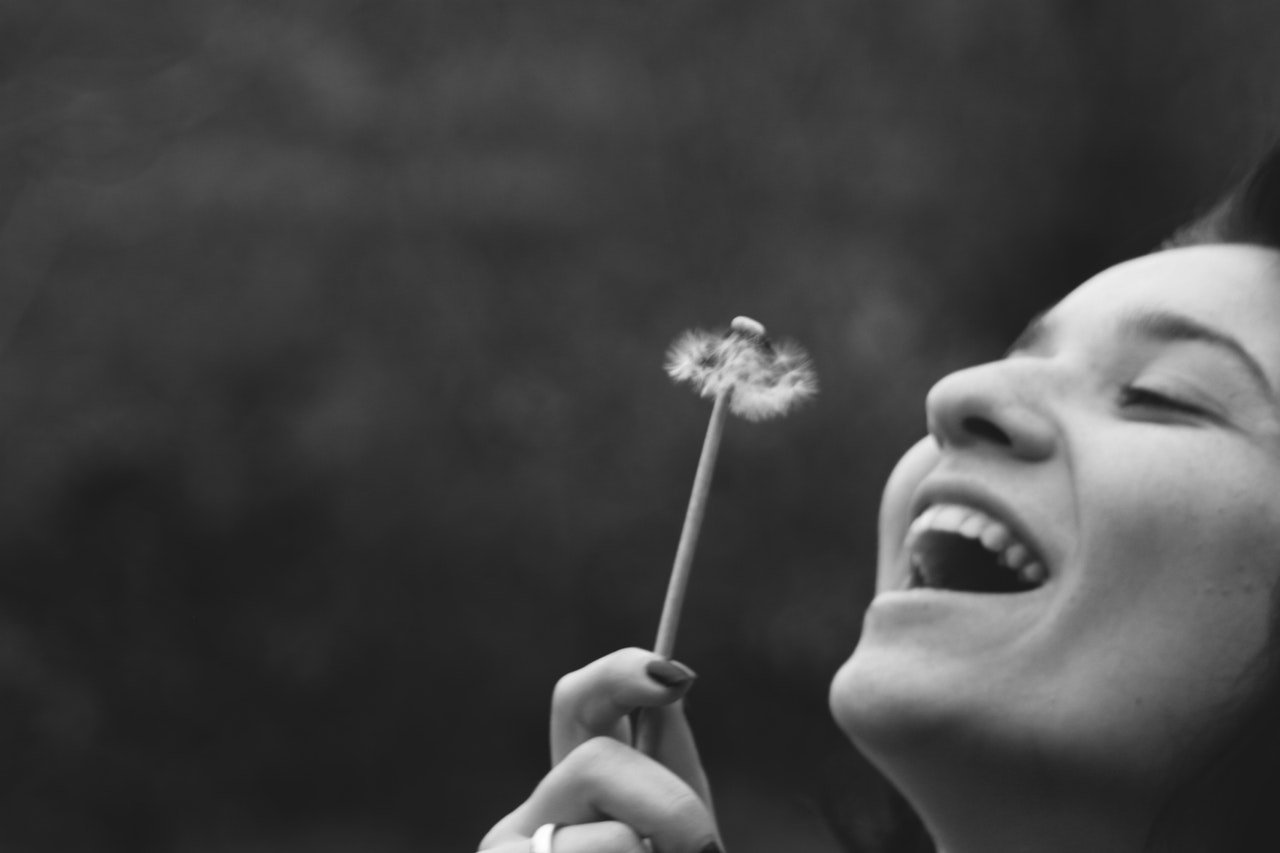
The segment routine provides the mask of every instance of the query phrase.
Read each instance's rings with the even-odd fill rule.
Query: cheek
[[[1094,758],[1125,754],[1129,762],[1158,772],[1161,762],[1196,738],[1209,738],[1222,726],[1223,714],[1253,689],[1250,670],[1270,641],[1273,591],[1280,576],[1280,511],[1268,473],[1242,463],[1249,459],[1223,453],[1211,459],[1188,461],[1128,469],[1117,461],[1109,470],[1080,511],[1080,543],[1072,573],[1077,579],[1046,626],[1040,670],[1059,697],[1071,697],[1062,707],[1063,735],[1098,750]]]
[[[1071,628],[1078,641],[1063,640],[1063,653],[1046,655],[1045,672],[1024,709],[1044,725],[1036,725],[1045,741],[1086,766],[1111,769],[1107,775],[1139,779],[1165,777],[1192,763],[1201,750],[1210,751],[1231,725],[1234,710],[1257,689],[1254,670],[1269,642],[1270,604],[1268,595],[1251,595],[1242,587],[1228,590],[1206,587],[1188,595],[1146,597],[1138,606],[1122,610],[1100,607]]]
[[[1152,597],[1160,601],[1197,600],[1203,592],[1266,594],[1280,569],[1280,471],[1260,468],[1257,457],[1228,442],[1188,448],[1183,440],[1164,447],[1154,442],[1115,444],[1121,451],[1077,468],[1076,552],[1070,559],[1080,562],[1078,593],[1101,587],[1117,599],[1110,604],[1137,607],[1139,598]]]
[[[1168,701],[1178,707],[1195,703],[1197,690],[1206,691],[1202,697],[1222,696],[1224,688],[1235,684],[1267,644],[1272,620],[1272,595],[1280,569],[1280,555],[1275,528],[1248,523],[1252,512],[1224,513],[1218,520],[1218,510],[1187,517],[1168,516],[1116,532],[1105,545],[1085,552],[1080,581],[1056,613],[1051,633],[1064,652],[1058,659],[1077,672],[1066,680],[1096,697],[1102,691]]]

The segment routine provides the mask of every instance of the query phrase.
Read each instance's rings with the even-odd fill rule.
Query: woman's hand
[[[683,698],[697,676],[690,669],[647,650],[628,648],[613,653],[561,678],[553,692],[550,737],[552,765],[556,765],[578,746],[595,737],[606,736],[630,745],[633,738],[633,712],[644,709],[644,726],[651,727],[656,748],[653,757],[690,785],[709,808],[712,802],[710,791],[683,708]]]
[[[492,828],[479,849],[498,853],[529,853],[529,838],[542,823],[562,824],[553,842],[556,853],[643,853],[646,838],[662,853],[703,853],[719,849],[709,790],[680,702],[695,678],[689,669],[641,649],[622,649],[562,678],[553,693],[551,731],[552,769],[526,802]],[[629,746],[632,734],[630,714],[646,708],[644,725],[654,727],[655,758],[644,755]]]

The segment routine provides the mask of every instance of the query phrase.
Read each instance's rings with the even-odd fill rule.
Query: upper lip
[[[916,491],[910,505],[910,521],[914,520],[929,507],[938,504],[957,504],[977,509],[1006,525],[1014,537],[1030,550],[1034,558],[1042,563],[1048,571],[1050,579],[1055,575],[1055,567],[1050,561],[1043,542],[1028,526],[1022,516],[1011,507],[1009,503],[984,486],[969,482],[933,482],[925,481]]]

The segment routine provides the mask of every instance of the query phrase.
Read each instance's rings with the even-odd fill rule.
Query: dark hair
[[[1258,163],[1246,177],[1211,210],[1179,229],[1161,248],[1226,243],[1245,243],[1280,249],[1280,144],[1276,144]]]

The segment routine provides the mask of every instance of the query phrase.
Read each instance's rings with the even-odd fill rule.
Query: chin
[[[1045,740],[1027,694],[1002,676],[990,677],[991,671],[939,659],[926,648],[865,638],[831,681],[828,700],[833,719],[858,749],[892,779],[908,767],[927,768],[942,764],[973,768],[1000,760],[1011,748],[1018,754],[1030,743]]]
[[[983,677],[983,670],[953,667],[901,644],[863,642],[833,677],[829,692],[829,707],[836,722],[862,754],[912,801],[932,790],[983,785],[1012,798],[1031,791],[1035,784],[1053,784],[1095,791],[1104,800],[1137,803],[1152,778],[1162,778],[1174,768],[1153,763],[1153,745],[1135,725],[1128,725],[1114,713],[1092,713],[1088,707],[1046,707],[1035,693],[1000,677]]]
[[[933,752],[954,736],[958,727],[958,709],[954,704],[955,694],[939,690],[939,682],[885,650],[860,647],[836,673],[829,690],[829,707],[837,724],[860,750],[876,764],[894,757]]]

